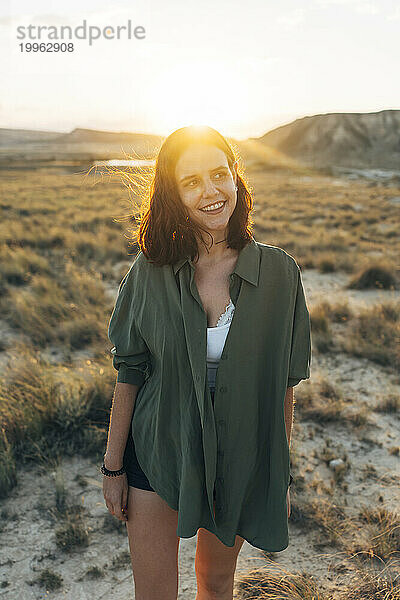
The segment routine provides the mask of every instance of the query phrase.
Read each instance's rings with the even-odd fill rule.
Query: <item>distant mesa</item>
[[[110,143],[116,144],[125,143],[132,143],[152,141],[157,144],[164,138],[160,136],[149,134],[127,132],[105,131],[80,128],[76,128],[69,133],[60,135],[57,138],[57,142],[62,143],[95,143],[99,144]]]
[[[12,129],[0,128],[0,148],[7,147],[12,147],[16,145],[29,143],[42,142],[50,143],[59,137],[61,134],[60,132],[32,130],[18,129]]]
[[[39,131],[19,129],[0,129],[0,165],[5,166],[11,163],[20,165],[25,161],[32,163],[51,161],[85,161],[119,159],[152,159],[163,140],[162,136],[142,133],[107,131],[76,128],[68,133]]]

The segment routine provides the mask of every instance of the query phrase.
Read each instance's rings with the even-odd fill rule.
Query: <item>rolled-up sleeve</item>
[[[291,345],[288,380],[287,387],[295,387],[301,380],[310,378],[311,350],[311,334],[310,317],[306,302],[300,269],[298,267],[297,290],[293,326]]]
[[[150,354],[145,342],[139,332],[136,325],[134,311],[134,300],[130,274],[130,270],[124,277],[120,284],[117,298],[111,316],[108,328],[108,337],[113,346],[110,351],[113,356],[113,367],[118,371],[117,378],[117,382],[127,383],[141,386],[149,373],[151,361]]]

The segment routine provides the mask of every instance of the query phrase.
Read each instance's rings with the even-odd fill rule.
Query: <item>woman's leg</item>
[[[135,589],[135,600],[176,600],[178,593],[178,554],[180,538],[176,536],[178,513],[170,508],[168,504],[153,491],[144,490],[129,486],[128,501],[128,520],[126,524],[128,534]]]
[[[236,535],[235,544],[233,547],[228,547],[219,540],[214,534],[203,528],[199,528],[198,533],[195,561],[195,567],[197,583],[197,591],[196,600],[232,600],[233,596],[234,576],[237,562],[237,558],[244,541],[242,537]]]

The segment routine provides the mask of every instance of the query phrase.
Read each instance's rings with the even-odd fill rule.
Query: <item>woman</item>
[[[177,599],[178,582],[178,551],[180,538],[198,535],[195,564],[199,600],[209,598],[232,599],[237,556],[245,539],[254,546],[269,551],[280,551],[288,546],[289,486],[289,451],[293,412],[293,386],[310,376],[311,343],[310,322],[299,268],[294,258],[280,248],[256,242],[250,230],[253,201],[231,146],[216,130],[206,127],[183,127],[168,136],[158,154],[149,201],[140,224],[138,240],[141,249],[121,284],[108,329],[117,376],[107,447],[102,468],[104,496],[109,512],[127,523],[136,599]]]

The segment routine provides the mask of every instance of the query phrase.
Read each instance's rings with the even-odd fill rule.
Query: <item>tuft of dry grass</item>
[[[102,324],[106,321],[104,288],[98,276],[80,270],[66,260],[61,272],[42,274],[38,273],[30,275],[30,286],[18,287],[10,287],[7,294],[0,303],[3,317],[14,329],[30,339],[38,347],[43,347],[51,343],[60,343],[65,347],[74,349],[101,342],[106,343],[105,328]]]
[[[372,264],[367,267],[365,267],[351,279],[347,287],[350,289],[366,290],[371,289],[379,289],[392,290],[399,289],[399,281],[395,274],[395,267],[389,264]]]
[[[113,557],[111,564],[112,568],[115,569],[123,568],[126,566],[131,564],[131,556],[129,552],[130,551],[123,551],[119,552],[116,556]]]
[[[55,533],[56,543],[58,548],[65,552],[72,552],[89,545],[89,529],[79,520],[77,521],[70,521],[65,523],[58,527]]]
[[[361,309],[357,315],[351,310],[347,303],[332,305],[326,301],[320,302],[314,306],[310,312],[310,317],[313,339],[313,345],[320,353],[325,353],[340,349],[354,356],[366,358],[381,365],[392,367],[398,371],[400,364],[400,346],[397,342],[400,338],[400,301],[389,300],[369,307]],[[344,341],[335,338],[332,328],[332,323],[345,323],[348,327]]]
[[[313,345],[321,354],[340,350],[356,357],[366,358],[380,365],[391,367],[398,370],[400,366],[400,346],[397,342],[400,338],[400,301],[390,300],[360,310],[358,314],[354,314],[347,303],[334,305],[324,301],[314,305],[310,313],[313,341]],[[342,338],[336,337],[332,329],[332,323],[347,323],[346,335]]]
[[[0,487],[2,495],[6,496],[16,483],[16,464],[32,461],[43,465],[58,456],[70,455],[84,451],[86,455],[97,455],[104,449],[106,441],[106,423],[112,395],[111,365],[108,365],[111,377],[106,377],[106,369],[91,363],[80,371],[65,367],[54,367],[43,361],[28,347],[21,345],[8,366],[6,375],[0,386],[0,422],[1,428],[0,449]]]
[[[16,463],[12,446],[8,440],[6,431],[3,425],[0,434],[0,498],[6,497],[11,489],[17,484],[17,478]]]
[[[335,253],[331,251],[332,252],[326,252],[321,254],[318,261],[318,268],[321,273],[331,273],[337,271],[338,267],[336,259]]]
[[[314,306],[310,311],[310,319],[312,334],[312,344],[319,352],[324,353],[332,352],[334,348],[334,338],[330,323],[330,318],[329,303],[323,302]]]
[[[237,580],[236,584],[240,600],[331,600],[331,597],[322,591],[312,575],[308,573],[293,574],[289,572],[278,573],[271,571],[267,569],[258,569],[251,571],[243,577]]]
[[[326,335],[330,334],[330,306],[328,302],[321,302],[314,306],[311,312],[311,323],[313,332]]]
[[[359,519],[362,523],[362,527],[355,523],[351,529],[353,533],[353,539],[347,548],[348,551],[361,557],[364,555],[369,558],[374,557],[387,561],[400,551],[400,518],[398,514],[385,508],[371,508],[364,505],[359,513]]]
[[[89,545],[91,528],[86,526],[85,521],[85,516],[86,510],[84,505],[71,503],[66,488],[61,466],[57,463],[55,475],[55,507],[50,510],[50,514],[54,522],[59,524],[55,532],[56,544],[58,548],[65,552],[72,552]]]
[[[318,492],[311,498],[305,498],[300,501],[294,500],[292,504],[293,514],[293,522],[309,531],[315,531],[316,535],[314,541],[314,545],[319,546],[331,545],[336,546],[341,545],[342,537],[346,530],[346,515],[344,509],[333,500],[324,496]]]
[[[334,593],[328,591],[308,572],[292,573],[277,564],[271,562],[264,568],[251,571],[236,581],[237,596],[238,600],[400,600],[400,576],[396,570],[383,569],[379,571],[362,568],[356,566],[352,568],[353,573],[348,573],[349,569],[345,567],[346,579],[336,576],[336,585]],[[339,573],[343,570],[337,569]]]
[[[354,356],[367,358],[372,361],[384,366],[389,366],[398,370],[400,366],[400,345],[398,341],[400,338],[400,302],[389,301],[384,303],[374,305],[370,308],[362,309],[356,317],[350,320],[346,339],[343,345],[343,349],[348,353]]]
[[[400,600],[400,576],[398,572],[389,569],[377,570],[374,568],[370,569],[362,568],[356,568],[356,571],[349,581],[344,584],[338,600]]]
[[[34,580],[30,583],[36,583],[49,592],[54,592],[61,589],[63,586],[63,579],[61,575],[50,569],[46,568],[40,572],[39,576]]]
[[[8,289],[8,286],[24,286],[30,283],[33,275],[37,274],[45,276],[49,276],[51,273],[50,263],[47,257],[41,255],[34,251],[21,247],[11,248],[7,246],[0,246],[0,287],[5,293]]]
[[[300,400],[296,405],[296,414],[298,411],[302,419],[310,419],[320,424],[337,423],[347,427],[362,428],[369,422],[368,417],[369,409],[365,406],[355,410],[347,406],[342,393],[339,388],[328,381],[322,381],[317,385],[313,385],[309,384],[307,388],[302,390]]]
[[[381,403],[374,407],[373,411],[384,413],[394,414],[400,412],[400,397],[391,394],[383,399]]]
[[[86,578],[90,579],[95,580],[99,579],[105,576],[105,570],[97,566],[92,566],[88,568],[87,569],[84,576],[78,579],[81,580],[86,577]]]

